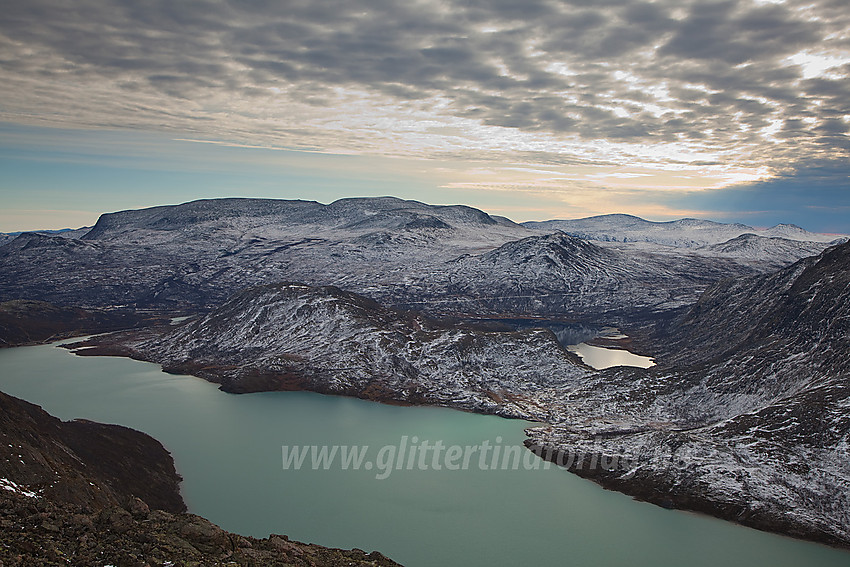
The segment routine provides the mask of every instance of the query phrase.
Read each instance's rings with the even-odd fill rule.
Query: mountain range
[[[443,315],[467,311],[477,316],[554,317],[589,320],[605,316],[621,321],[640,316],[651,317],[693,302],[709,284],[726,277],[740,277],[774,270],[826,248],[834,238],[801,231],[794,233],[809,240],[781,240],[750,237],[714,248],[673,248],[660,242],[638,248],[614,248],[599,240],[589,242],[562,232],[534,229],[464,206],[435,206],[387,197],[339,200],[328,205],[310,201],[239,199],[203,200],[178,205],[104,214],[90,230],[64,234],[22,233],[0,247],[0,300],[31,299],[84,308],[138,308],[189,312],[219,306],[236,292],[249,286],[281,281],[295,281],[312,285],[333,285],[386,303]],[[620,215],[594,220],[594,225],[608,223],[612,233],[622,229]],[[712,225],[733,227],[734,238],[739,238],[742,225]]]
[[[636,216],[624,214],[608,214],[580,219],[565,220],[532,221],[521,223],[526,227],[536,231],[549,232],[560,231],[583,239],[606,242],[633,243],[644,242],[680,248],[699,248],[723,243],[747,234],[767,238],[779,238],[795,241],[829,243],[834,244],[847,238],[843,235],[813,233],[793,224],[779,224],[768,228],[758,229],[739,223],[721,223],[702,219],[686,218],[663,222],[648,221]]]
[[[404,404],[433,404],[542,422],[528,431],[528,447],[546,458],[588,453],[617,466],[585,467],[574,461],[567,468],[607,486],[665,506],[698,510],[756,527],[850,547],[850,460],[850,356],[850,246],[841,235],[814,234],[788,224],[765,229],[690,219],[659,224],[626,215],[520,224],[464,206],[436,206],[390,198],[340,200],[333,203],[242,199],[209,200],[103,215],[91,229],[70,235],[22,233],[0,246],[0,300],[35,300],[94,313],[146,313],[145,327],[99,336],[73,348],[81,355],[114,354],[158,362],[168,371],[194,374],[217,383],[228,392],[304,389]],[[630,337],[606,342],[653,356],[657,365],[648,369],[618,367],[596,372],[563,347],[556,334],[569,324],[595,329],[614,324]],[[163,324],[163,316],[189,315],[178,325]]]

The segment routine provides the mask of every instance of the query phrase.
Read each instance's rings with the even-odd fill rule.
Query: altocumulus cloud
[[[844,0],[660,0],[653,2],[614,0],[464,0],[345,0],[134,1],[128,0],[5,0],[0,15],[0,120],[20,123],[154,129],[207,139],[330,151],[504,159],[504,155],[533,156],[537,163],[629,163],[671,168],[700,166],[720,171],[734,164],[765,172],[816,161],[845,159],[850,151],[850,13]]]

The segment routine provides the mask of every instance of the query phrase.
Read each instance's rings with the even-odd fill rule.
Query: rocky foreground
[[[123,427],[83,421],[62,422],[33,405],[0,392],[0,566],[62,565],[139,567],[148,566],[230,565],[251,566],[390,566],[399,565],[376,552],[331,549],[287,540],[286,536],[273,535],[263,540],[229,533],[198,516],[185,513],[185,505],[179,493],[179,478],[169,453],[158,442],[144,434]]]

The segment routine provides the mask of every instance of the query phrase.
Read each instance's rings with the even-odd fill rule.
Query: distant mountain
[[[193,374],[220,384],[223,390],[237,392],[303,389],[397,403],[442,405],[512,417],[546,419],[546,410],[534,401],[542,392],[573,386],[590,371],[574,355],[564,350],[550,331],[486,332],[441,326],[417,316],[405,315],[385,308],[367,298],[332,287],[317,287],[284,283],[248,288],[214,311],[161,334],[152,331],[94,339],[90,344],[98,347],[80,354],[116,353],[157,362],[168,371]]]
[[[719,282],[706,291],[692,310],[656,340],[659,366],[646,370],[618,369],[599,373],[555,406],[562,407],[561,424],[551,429],[533,429],[530,444],[552,447],[565,452],[597,451],[632,463],[628,471],[575,470],[579,475],[592,476],[605,485],[661,504],[704,511],[753,526],[850,547],[850,348],[850,243],[845,243],[774,274]]]
[[[461,255],[479,253],[529,234],[528,229],[465,206],[432,206],[388,197],[371,199],[344,199],[328,205],[307,201],[243,199],[202,200],[180,205],[104,214],[87,234],[77,240],[26,232],[0,248],[0,298],[26,298],[82,307],[132,306],[185,310],[219,305],[235,292],[251,285],[294,280],[323,285],[332,284],[377,296],[387,285],[399,285],[412,274],[425,273]]]
[[[692,254],[682,254],[675,257],[655,255],[647,252],[628,253],[559,233],[542,236],[534,236],[510,242],[483,254],[461,257],[432,272],[409,280],[397,300],[409,308],[427,304],[430,312],[477,314],[515,313],[559,315],[581,319],[589,316],[605,318],[609,322],[641,315],[646,317],[693,303],[708,284],[732,275],[751,274],[755,272],[729,259],[710,258]],[[404,303],[404,297],[417,298],[419,303]]]
[[[84,227],[77,229],[70,229],[70,228],[54,230],[46,230],[30,231],[38,234],[63,237],[64,238],[79,238],[88,232],[93,227]],[[28,231],[17,231],[19,232],[0,233],[0,246],[27,232]]]
[[[740,277],[775,268],[800,257],[765,249],[764,255],[690,249],[670,255],[669,250],[630,250],[624,253],[595,246],[582,246],[562,235],[550,237],[504,219],[466,206],[437,206],[385,197],[340,200],[328,205],[307,201],[244,199],[220,199],[104,214],[86,235],[73,239],[26,232],[0,247],[0,299],[33,299],[86,308],[119,306],[187,311],[214,308],[245,287],[283,281],[298,281],[313,285],[333,285],[388,303],[445,315],[448,309],[483,316],[554,316],[585,320],[607,314],[653,315],[691,303],[708,284],[726,277]]]
[[[759,263],[767,268],[777,270],[804,258],[818,255],[828,246],[840,243],[843,239],[837,239],[828,243],[804,240],[796,240],[778,237],[768,237],[747,233],[721,243],[708,245],[697,249],[697,253],[715,257],[722,257],[735,258],[755,264]]]
[[[163,206],[104,214],[83,238],[90,240],[115,240],[134,232],[145,231],[189,233],[198,228],[247,230],[256,236],[282,234],[290,227],[312,226],[316,229],[359,230],[369,229],[373,230],[438,229],[491,226],[520,227],[504,218],[496,219],[477,209],[466,206],[434,206],[411,200],[404,200],[393,197],[339,199],[326,206],[315,201],[235,198],[199,200],[172,206]]]
[[[746,225],[735,223],[728,224],[705,220],[688,218],[664,222],[647,221],[639,217],[623,214],[611,214],[571,220],[528,221],[521,224],[532,230],[546,232],[562,231],[572,236],[594,241],[627,243],[632,242],[644,242],[680,248],[698,248],[719,244],[739,237],[747,233],[768,238],[782,238],[790,240],[834,244],[847,238],[840,235],[833,235],[813,233],[791,224],[780,224],[767,229],[759,230]]]

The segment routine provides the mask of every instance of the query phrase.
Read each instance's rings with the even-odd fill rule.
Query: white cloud
[[[538,1],[517,3],[321,1],[295,0],[285,5],[246,2],[140,3],[129,0],[79,0],[72,8],[59,0],[6,0],[0,19],[0,120],[36,124],[166,131],[177,137],[253,146],[339,153],[513,162],[531,154],[536,162],[618,163],[670,171],[699,166],[713,179],[721,179],[732,163],[738,172],[848,155],[848,143],[835,124],[847,115],[849,60],[845,49],[850,13],[832,0],[774,2],[735,0],[727,2],[618,0],[604,3]]]
[[[789,62],[802,67],[802,76],[805,80],[817,77],[822,77],[830,79],[840,79],[844,77],[842,73],[836,70],[842,66],[850,64],[850,52],[838,54],[803,52],[799,52],[787,58]]]

